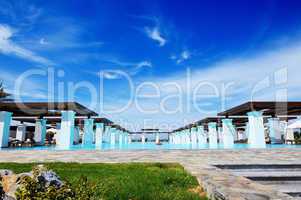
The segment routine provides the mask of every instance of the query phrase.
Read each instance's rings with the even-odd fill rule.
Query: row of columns
[[[174,144],[197,144],[204,145],[209,142],[209,146],[214,147],[218,146],[218,142],[223,145],[224,148],[232,148],[234,144],[234,140],[236,139],[236,130],[233,124],[231,119],[225,118],[227,119],[222,119],[222,127],[217,127],[217,122],[212,122],[208,123],[208,132],[204,130],[204,126],[199,126],[175,132],[170,135],[170,142]],[[248,142],[251,148],[265,148],[266,144],[265,140],[264,123],[262,113],[263,112],[253,111],[248,113],[248,121],[246,129]],[[273,141],[278,140],[279,136],[279,131],[276,127],[278,122],[275,118],[269,119],[271,137]]]
[[[155,133],[155,143],[158,144],[160,143],[160,134],[159,133]],[[143,132],[141,135],[141,143],[144,144],[145,144],[146,140],[145,134]]]
[[[124,144],[131,142],[130,135],[128,132],[110,126],[106,126],[102,123],[95,123],[96,129],[94,132],[94,119],[84,119],[84,131],[82,139],[82,143],[86,145],[91,145],[95,143],[96,146],[100,146],[104,142],[114,145],[115,143]],[[80,138],[80,131],[78,126],[75,126],[75,111],[62,111],[61,118],[61,122],[58,128],[59,129],[56,136],[56,142],[57,146],[63,148],[67,148],[71,147],[74,143],[78,143]],[[0,114],[0,148],[8,147],[10,131],[10,126],[12,119],[12,113],[3,111]],[[34,141],[39,145],[44,145],[45,140],[46,136],[46,119],[37,119],[35,124]],[[17,128],[16,135],[16,139],[23,141],[25,140],[26,129],[26,125],[22,124]]]
[[[100,146],[104,143],[107,143],[113,145],[117,143],[122,144],[126,144],[131,141],[130,138],[131,138],[129,133],[123,130],[111,126],[107,126],[102,123],[94,123],[94,119],[84,119],[84,132],[82,138],[82,144],[86,145],[90,145],[95,144],[96,146]],[[79,135],[74,133],[74,131],[79,132],[78,127],[74,127],[75,113],[72,111],[62,111],[62,119],[61,128],[58,136],[57,143],[58,147],[68,148],[73,145],[74,137],[79,137]],[[96,128],[94,132],[94,124]]]

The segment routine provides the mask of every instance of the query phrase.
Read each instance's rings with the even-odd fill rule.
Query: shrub
[[[81,176],[72,186],[68,183],[58,184],[49,184],[45,179],[41,178],[41,174],[45,173],[45,171],[41,171],[41,168],[35,166],[32,171],[32,176],[22,176],[18,182],[20,186],[15,193],[16,199],[25,200],[81,200],[85,200],[89,199],[91,200],[95,197],[96,186],[88,181],[87,177]],[[52,171],[47,171],[50,172]]]

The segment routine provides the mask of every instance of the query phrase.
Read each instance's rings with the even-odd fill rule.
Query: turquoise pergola
[[[247,102],[220,113],[219,113],[214,117],[209,117],[188,125],[182,128],[173,131],[170,136],[171,140],[171,143],[178,144],[196,143],[199,145],[208,145],[214,147],[220,142],[224,148],[232,148],[235,141],[242,140],[247,140],[251,148],[263,148],[266,146],[265,127],[267,128],[272,144],[281,143],[284,129],[281,125],[286,123],[290,119],[295,119],[301,115],[301,102],[271,102],[256,101],[252,102]]]
[[[120,143],[126,143],[129,132],[121,127],[113,124],[113,122],[105,118],[99,117],[97,113],[76,102],[21,102],[0,102],[0,148],[8,147],[9,143],[10,129],[11,121],[13,120],[23,122],[35,123],[34,139],[37,145],[44,145],[46,133],[46,124],[55,124],[59,129],[56,139],[56,145],[61,148],[69,148],[74,144],[79,142],[79,127],[82,127],[84,131],[82,140],[85,145],[94,144],[99,147],[104,142],[112,135],[118,134],[119,138],[115,140]],[[26,126],[21,122],[18,126],[16,133],[16,138],[21,140],[25,138]],[[108,142],[113,143],[110,138]],[[114,130],[110,127],[116,127]]]

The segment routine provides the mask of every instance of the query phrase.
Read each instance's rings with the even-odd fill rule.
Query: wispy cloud
[[[101,74],[106,79],[112,79],[110,80],[117,79],[118,79],[122,76],[118,73],[113,71],[102,71]]]
[[[152,68],[152,63],[149,61],[142,61],[137,63],[127,62],[123,62],[116,60],[111,60],[111,62],[116,64],[123,68],[126,67],[126,69],[122,70],[121,69],[115,70],[107,69],[109,70],[104,70],[102,71],[102,75],[107,79],[117,79],[121,78],[121,74],[124,73],[128,74],[126,75],[134,76],[136,75],[146,68]]]
[[[180,64],[185,61],[191,58],[191,52],[189,50],[185,50],[181,52],[180,55],[176,56],[178,55],[174,55],[170,56],[171,61],[172,60],[175,60],[177,64]]]
[[[158,26],[156,26],[151,28],[149,27],[145,27],[145,32],[149,38],[150,38],[155,41],[159,43],[159,47],[160,45],[161,47],[165,45],[167,41],[163,36],[161,32],[160,31]]]
[[[31,61],[42,64],[48,65],[52,65],[53,63],[49,60],[46,58],[42,57],[31,51],[22,47],[15,43],[12,39],[13,35],[16,31],[7,25],[0,24],[0,52],[6,55],[12,55]]]

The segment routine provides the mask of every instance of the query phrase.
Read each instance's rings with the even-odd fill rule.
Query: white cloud
[[[129,70],[128,71],[129,74],[133,76],[137,75],[139,73],[145,68],[152,68],[152,63],[149,61],[143,61],[141,62],[140,62],[136,64],[134,64],[134,68]]]
[[[152,63],[148,61],[143,61],[139,63],[138,63],[136,67],[138,69],[144,67],[152,67]]]
[[[111,79],[111,80],[115,79],[119,79],[121,77],[119,73],[116,73],[112,71],[103,71],[102,74],[105,79]]]
[[[50,43],[48,42],[47,42],[45,38],[41,38],[39,42],[41,45],[48,45]]]
[[[181,54],[181,57],[186,60],[190,58],[190,52],[186,50],[185,52],[184,50]]]
[[[152,68],[152,66],[153,66],[151,62],[146,60],[137,63],[133,62],[127,62],[119,61],[119,60],[115,58],[116,59],[110,59],[105,61],[108,62],[118,66],[118,68],[117,70],[111,69],[101,71],[102,74],[104,78],[109,79],[118,79],[122,77],[124,73],[131,76],[134,76],[138,74],[143,70],[146,68]]]
[[[250,100],[261,100],[268,101],[285,100],[286,94],[282,95],[277,92],[287,90],[288,101],[300,101],[301,97],[300,88],[301,90],[301,81],[300,77],[301,71],[301,41],[297,41],[292,45],[288,45],[282,48],[276,48],[247,57],[243,58],[235,58],[229,59],[207,66],[194,66],[190,78],[187,78],[185,71],[167,76],[161,77],[152,77],[152,79],[144,79],[141,81],[150,81],[157,85],[160,90],[161,98],[151,99],[151,104],[146,101],[140,102],[145,109],[149,108],[158,107],[157,114],[147,114],[142,112],[134,106],[122,113],[116,115],[112,115],[112,119],[116,120],[121,119],[125,119],[127,124],[138,124],[141,129],[145,120],[157,125],[167,124],[172,127],[180,127],[196,121],[208,116],[212,116],[226,109],[240,104]],[[179,98],[181,98],[180,102],[175,98],[170,100],[169,104],[173,110],[178,106],[182,106],[183,110],[175,114],[168,114],[159,109],[163,98],[169,94],[176,94],[179,90],[174,87],[167,87],[165,83],[176,83],[180,88]],[[197,92],[204,97],[199,98],[195,105],[201,109],[210,111],[210,113],[200,112],[194,105],[192,101],[193,90],[200,84],[208,84],[201,87]],[[218,96],[205,97],[203,96],[215,93],[214,88],[217,88]],[[222,97],[223,85],[230,85],[225,91],[224,100]],[[146,91],[150,94],[154,94],[154,91]],[[261,88],[261,91],[256,90]]]
[[[184,50],[184,52],[183,50],[179,56],[173,55],[170,56],[171,61],[172,60],[175,60],[177,64],[179,64],[191,58],[191,52],[188,50]]]
[[[13,41],[12,40],[13,35],[15,31],[10,27],[6,25],[0,24],[0,52],[7,55],[14,55],[21,58],[35,62],[47,65],[53,64],[52,62],[45,58],[38,55],[31,51],[20,46]]]
[[[158,42],[159,44],[159,46],[164,46],[166,44],[166,40],[162,35],[162,33],[160,33],[159,28],[160,27],[155,27],[151,28],[149,27],[145,27],[145,31],[148,37]]]

